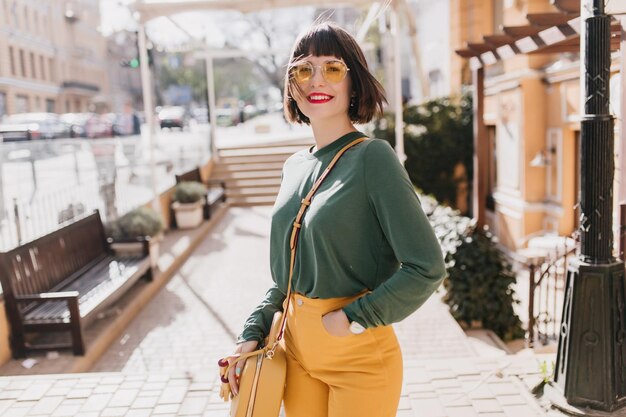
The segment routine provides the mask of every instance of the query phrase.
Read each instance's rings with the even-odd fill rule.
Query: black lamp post
[[[612,218],[614,167],[614,121],[609,109],[610,39],[610,17],[604,13],[605,0],[581,0],[581,62],[584,66],[581,78],[585,98],[581,123],[580,222],[580,245],[577,264],[568,271],[561,329],[554,380],[562,391],[568,403],[597,410],[612,411],[626,405],[626,283],[624,277],[624,263],[612,257],[613,240]]]

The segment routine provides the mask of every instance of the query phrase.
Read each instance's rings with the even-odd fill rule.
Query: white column
[[[208,106],[210,127],[209,134],[211,158],[216,161],[219,158],[216,145],[216,129],[217,125],[215,92],[214,77],[214,71],[213,64],[214,62],[212,53],[207,48],[205,57],[206,63],[207,82],[208,102]]]
[[[403,113],[402,94],[401,71],[401,34],[399,16],[397,8],[391,9],[391,30],[393,38],[394,79],[394,90],[395,130],[395,138],[396,144],[395,146],[396,152],[401,163],[404,164],[406,157],[404,148],[403,127]]]
[[[138,29],[138,42],[140,58],[140,68],[145,119],[147,124],[147,140],[149,148],[150,172],[152,192],[153,192],[153,200],[152,204],[154,209],[160,213],[160,204],[158,200],[159,195],[157,185],[156,173],[155,154],[154,150],[155,146],[154,115],[153,95],[152,86],[151,73],[149,67],[145,29],[145,23],[141,22]]]

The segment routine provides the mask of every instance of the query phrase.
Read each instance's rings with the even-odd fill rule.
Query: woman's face
[[[337,61],[344,62],[335,56],[310,56],[302,60],[310,63],[313,67],[313,75],[306,81],[298,83],[294,80],[300,88],[302,95],[295,89],[294,98],[301,112],[309,118],[312,123],[340,118],[344,117],[349,118],[348,113],[351,96],[351,81],[348,73],[339,83],[328,82],[323,76],[322,71],[322,67],[325,63]]]

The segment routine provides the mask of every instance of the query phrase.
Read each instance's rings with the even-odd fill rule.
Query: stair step
[[[243,197],[260,196],[271,196],[276,197],[279,191],[279,187],[273,186],[275,187],[246,187],[230,189],[227,189],[226,193],[227,199]]]
[[[227,200],[231,206],[255,206],[270,205],[274,205],[275,201],[275,197],[259,196],[255,197],[251,197],[235,198]]]
[[[226,150],[241,149],[256,149],[275,148],[279,147],[290,148],[303,148],[314,145],[315,143],[313,138],[307,138],[305,139],[300,139],[268,143],[257,144],[253,145],[235,146],[230,146],[220,147],[218,151]]]
[[[291,153],[287,153],[283,154],[263,155],[234,156],[221,156],[221,159],[218,163],[222,165],[225,164],[250,164],[273,163],[284,163],[288,157],[292,155]]]
[[[216,166],[212,172],[214,176],[218,176],[223,173],[236,172],[261,171],[282,171],[284,163],[280,162],[276,162],[260,163],[250,162],[252,163],[220,163]]]
[[[227,181],[237,179],[257,179],[280,178],[282,170],[276,170],[258,171],[254,171],[244,171],[222,172],[213,176],[213,178],[217,178],[222,179]]]
[[[226,190],[231,189],[267,187],[273,187],[280,186],[281,180],[279,176],[274,178],[256,179],[225,179],[226,185]]]

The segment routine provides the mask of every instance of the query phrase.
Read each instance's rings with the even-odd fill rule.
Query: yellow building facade
[[[85,112],[93,100],[107,94],[108,88],[105,69],[106,42],[98,30],[100,23],[99,1],[95,0],[78,0],[70,2],[62,0],[39,1],[29,0],[0,0],[0,115],[27,112]]]
[[[500,56],[492,62],[484,65],[484,105],[482,122],[486,131],[486,149],[479,161],[484,173],[486,199],[476,202],[485,208],[485,221],[506,248],[514,250],[524,247],[529,239],[537,235],[552,234],[570,236],[577,230],[579,223],[578,215],[580,104],[579,54],[572,41],[572,47],[559,46],[560,53],[550,53],[550,48],[544,53],[518,53],[505,59]],[[529,18],[546,19],[546,25],[533,25],[537,28],[545,29],[551,26],[548,21],[556,21],[563,12],[552,5],[550,0],[453,0],[451,27],[453,50],[472,51],[482,58],[486,56],[477,53],[489,51],[484,44],[495,46],[504,38],[502,27],[512,27],[511,32],[529,30]],[[471,61],[455,53],[452,59],[452,91],[460,91],[462,86],[472,83]],[[619,72],[618,52],[613,54],[612,73]],[[563,20],[575,18],[575,14],[563,14]],[[616,215],[615,236],[617,241],[618,224]],[[616,200],[614,213],[620,213]],[[620,91],[611,91],[612,96],[618,96]],[[616,188],[620,174],[616,172]]]

